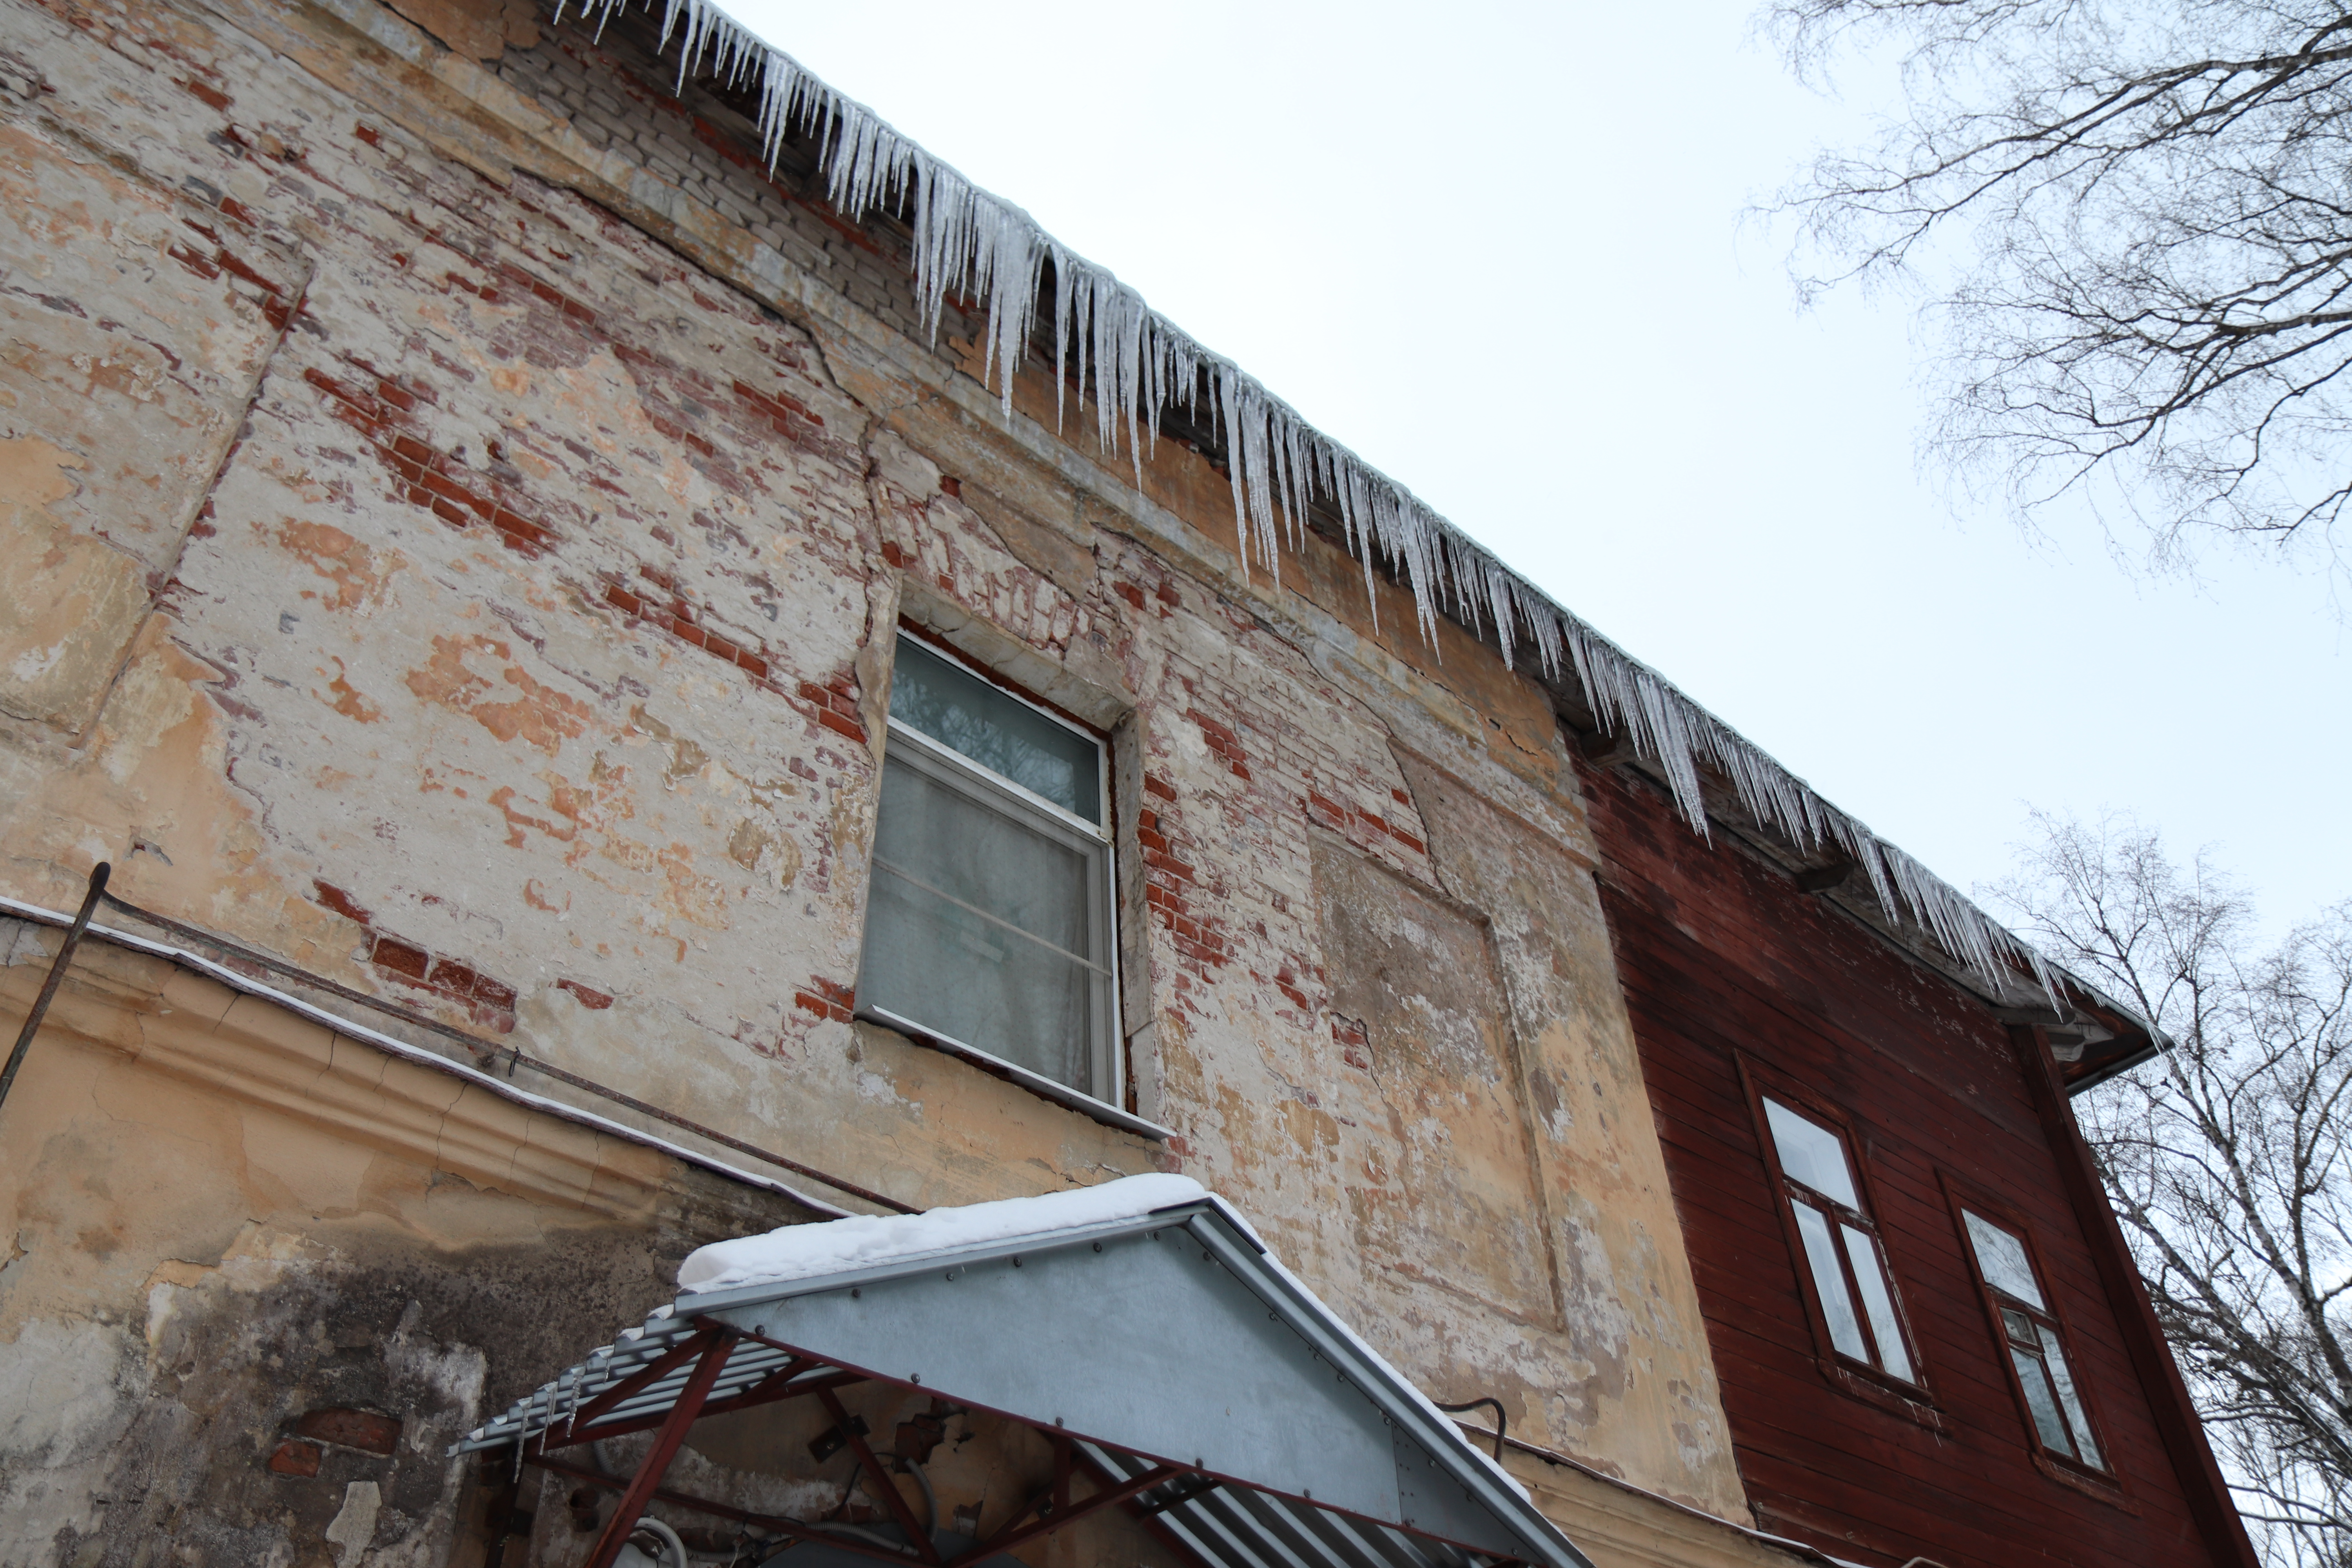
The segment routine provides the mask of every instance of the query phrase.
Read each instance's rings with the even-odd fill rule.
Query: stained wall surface
[[[476,1422],[488,1389],[533,1386],[671,1296],[677,1260],[705,1240],[816,1218],[807,1207],[638,1144],[529,1110],[163,961],[87,942],[0,1117],[0,1212],[8,1226],[0,1307],[0,1563],[114,1565],[176,1562],[434,1564],[482,1561],[486,1500],[499,1490],[501,1467],[449,1460],[445,1448]],[[0,1016],[12,1039],[58,944],[56,931],[0,920]]]
[[[1024,371],[1008,414],[980,380],[974,325],[951,308],[935,337],[915,315],[903,229],[844,223],[787,164],[772,177],[743,153],[740,108],[698,91],[677,104],[638,24],[593,36],[515,5],[0,0],[0,144],[10,191],[0,470],[13,547],[0,556],[0,887],[66,908],[100,858],[130,901],[455,1026],[561,1096],[584,1081],[916,1206],[1032,1193],[1151,1169],[1183,1169],[1234,1201],[1320,1295],[1436,1398],[1499,1397],[1516,1432],[1666,1496],[1738,1519],[1747,1508],[1602,920],[1583,804],[1543,692],[1448,623],[1424,646],[1404,595],[1315,534],[1290,544],[1279,584],[1238,563],[1227,479],[1182,442],[1106,455],[1083,420],[1056,436],[1050,364]],[[853,1017],[891,654],[906,623],[1105,731],[1114,759],[1129,1108],[1172,1135],[1119,1131]],[[489,1369],[479,1397],[495,1405],[521,1389]]]

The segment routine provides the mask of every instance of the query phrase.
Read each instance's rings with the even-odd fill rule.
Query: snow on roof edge
[[[1182,1175],[1148,1173],[1040,1195],[932,1208],[904,1215],[862,1215],[788,1226],[763,1234],[708,1244],[689,1254],[677,1269],[677,1287],[689,1297],[794,1281],[888,1262],[916,1259],[991,1242],[1052,1234],[1085,1226],[1133,1217],[1210,1196],[1199,1182]]]
[[[679,39],[679,87],[700,72],[759,94],[758,127],[771,164],[795,131],[815,138],[831,205],[854,222],[882,207],[911,212],[918,301],[933,331],[950,293],[986,300],[982,380],[994,374],[1009,417],[1014,369],[1025,357],[1049,261],[1057,371],[1075,363],[1083,407],[1090,357],[1097,439],[1116,450],[1122,423],[1137,466],[1165,407],[1181,405],[1225,431],[1241,552],[1278,576],[1277,529],[1297,540],[1312,498],[1328,498],[1339,514],[1348,549],[1362,563],[1369,593],[1376,561],[1384,561],[1407,580],[1424,638],[1433,641],[1441,609],[1496,643],[1508,668],[1525,634],[1549,677],[1572,667],[1594,717],[1660,766],[1677,807],[1695,831],[1710,837],[1697,769],[1706,763],[1728,778],[1747,811],[1804,850],[1835,850],[1861,867],[1890,921],[1915,920],[1945,952],[2000,995],[2021,965],[2063,1011],[2058,985],[2041,954],[1906,852],[1881,838],[1656,672],[1571,614],[1400,484],[1311,425],[1261,383],[1163,318],[1109,270],[1070,251],[1019,207],[982,189],[709,0],[662,0],[662,44]],[[599,23],[656,0],[558,0],[557,22],[572,7]]]

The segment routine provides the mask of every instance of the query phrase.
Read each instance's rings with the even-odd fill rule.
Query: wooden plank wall
[[[1874,1567],[1924,1557],[1950,1568],[2140,1568],[2241,1562],[2202,1541],[2158,1426],[2165,1404],[2142,1388],[2007,1032],[1980,1006],[1734,846],[1701,842],[1646,781],[1622,772],[1584,769],[1606,910],[1745,1482],[1762,1525]],[[1823,1371],[1736,1055],[1809,1088],[1851,1114],[1896,1283],[1931,1392],[1935,1426],[1843,1390]],[[1948,1175],[1990,1191],[2030,1222],[2124,1489],[2111,1501],[2037,1468],[1946,1196]]]

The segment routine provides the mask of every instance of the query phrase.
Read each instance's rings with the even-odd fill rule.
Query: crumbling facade
[[[1,0],[0,744],[11,1028],[39,987],[93,864],[112,862],[111,892],[1,1114],[0,1563],[573,1563],[598,1537],[597,1498],[446,1451],[469,1426],[663,1300],[678,1259],[701,1242],[842,1214],[926,1209],[1181,1170],[1229,1200],[1319,1298],[1433,1398],[1498,1400],[1538,1502],[1598,1561],[1703,1564],[1800,1561],[1756,1531],[1756,1479],[1722,1363],[1737,1350],[1654,1110],[1671,1055],[1629,1009],[1622,897],[1670,921],[1669,897],[1603,891],[1618,784],[1580,739],[1607,710],[1493,619],[1445,613],[1349,525],[1248,530],[1232,445],[1178,409],[1106,447],[1083,377],[967,287],[929,288],[906,214],[836,202],[823,136],[768,131],[740,79],[688,80],[645,15],[564,25],[522,0]],[[1080,857],[1090,910],[1051,942],[901,861],[893,787],[944,789]],[[973,988],[877,968],[883,892],[901,886],[990,957],[1029,942],[1077,977],[1068,1057],[949,1027]],[[1099,773],[1057,799],[901,709],[914,660],[945,668]],[[712,1488],[778,1510],[856,1510],[841,1472],[806,1473],[806,1437],[730,1420],[677,1461]],[[1865,910],[1845,925],[1897,975],[1963,996],[1965,946]],[[1028,1543],[1028,1562],[1172,1560],[1135,1528]],[[1778,1503],[1762,1523],[1874,1563],[1889,1542]],[[2224,1561],[2201,1515],[2139,1561]],[[2123,1513],[2170,1520],[2186,1480],[2146,1475]],[[1632,830],[1737,861],[1659,810]]]

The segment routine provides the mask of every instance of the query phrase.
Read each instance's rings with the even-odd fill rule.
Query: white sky
[[[1842,101],[1810,92],[1749,32],[1749,0],[1702,0],[1682,6],[1229,3],[1153,8],[1038,0],[817,6],[733,0],[731,12],[1090,258],[1112,268],[1198,340],[1226,354],[1861,818],[1964,889],[2002,875],[2032,805],[2061,812],[2137,811],[2181,851],[2209,844],[2282,924],[2352,893],[2352,642],[2319,569],[2210,551],[2198,584],[2124,571],[2087,519],[2030,544],[1991,503],[1954,502],[1916,473],[1913,454],[1929,409],[1909,300],[1842,296],[1801,315],[1786,277],[1787,235],[1741,216],[1826,142],[1854,142],[1870,124],[1859,79]]]

